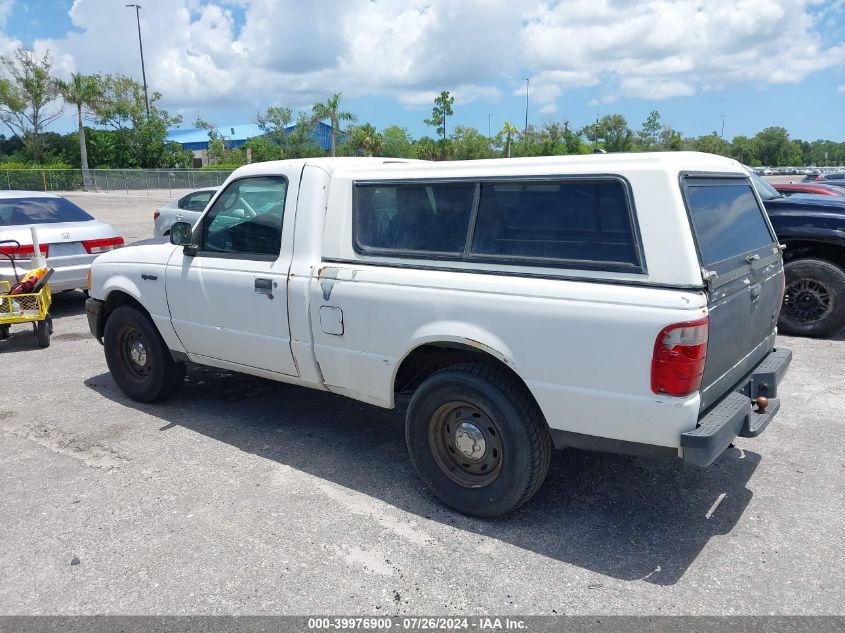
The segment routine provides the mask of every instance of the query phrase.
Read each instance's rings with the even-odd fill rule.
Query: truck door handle
[[[273,283],[271,279],[260,278],[256,278],[254,284],[254,288],[256,293],[264,294],[268,296],[269,299],[273,299],[272,289],[273,287]]]

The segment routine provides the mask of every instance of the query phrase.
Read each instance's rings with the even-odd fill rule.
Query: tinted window
[[[9,226],[48,223],[73,222],[89,221],[95,219],[70,201],[63,198],[54,198],[30,197],[28,198],[0,199],[0,226]]]
[[[702,262],[706,266],[757,250],[773,243],[773,239],[757,200],[750,185],[744,182],[730,183],[721,183],[712,185],[696,184],[692,180],[687,189],[687,200],[691,213]]]
[[[210,191],[207,191],[190,194],[179,201],[179,207],[186,210],[203,211],[214,193]]]
[[[280,250],[287,181],[279,176],[245,178],[232,182],[214,204],[203,220],[202,233],[202,251],[265,256],[279,255]]]
[[[618,181],[578,181],[572,182],[538,182],[482,183],[477,220],[471,252],[478,255],[546,260],[576,260],[635,265],[639,263],[624,185]]]
[[[356,244],[361,249],[375,251],[419,251],[443,254],[462,254],[465,246],[469,220],[475,192],[475,183],[441,184],[427,184],[359,185],[356,189]]]

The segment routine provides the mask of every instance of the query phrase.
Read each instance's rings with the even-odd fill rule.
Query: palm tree
[[[85,75],[78,73],[73,73],[69,82],[57,81],[59,91],[66,103],[74,104],[77,109],[81,165],[83,177],[83,186],[87,191],[90,181],[85,134],[83,122],[83,109],[93,105],[100,93],[100,78],[96,75]]]
[[[506,154],[507,158],[511,158],[511,149],[512,137],[517,134],[518,134],[518,130],[512,125],[511,125],[507,120],[504,124],[500,134],[505,135],[506,141],[505,148],[506,146]]]
[[[324,103],[315,103],[312,110],[312,121],[317,122],[329,119],[331,127],[330,132],[330,154],[333,158],[336,154],[335,132],[339,129],[339,121],[355,121],[356,117],[352,113],[339,111],[339,104],[342,93],[336,93]]]

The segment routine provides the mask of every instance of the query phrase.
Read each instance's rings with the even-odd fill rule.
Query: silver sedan
[[[54,269],[49,285],[54,292],[87,287],[87,276],[92,262],[101,253],[123,246],[124,240],[111,225],[98,221],[72,202],[54,194],[26,191],[0,191],[0,280],[14,283],[33,267],[34,248],[30,226],[35,226],[42,257],[46,257],[46,265]],[[15,260],[14,265],[10,260],[10,254]]]
[[[169,235],[172,225],[176,222],[188,222],[192,224],[199,218],[207,205],[218,189],[218,187],[206,187],[194,191],[180,198],[176,203],[172,203],[159,208],[154,213],[154,237],[165,237]]]

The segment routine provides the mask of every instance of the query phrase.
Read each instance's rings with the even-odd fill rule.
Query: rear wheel
[[[143,402],[152,402],[164,400],[177,391],[183,382],[186,371],[185,364],[174,361],[162,338],[147,317],[134,307],[122,305],[110,314],[106,322],[103,339],[106,361],[114,380],[125,394],[135,400]]]
[[[52,318],[49,314],[42,320],[35,323],[35,331],[39,347],[46,348],[50,346],[51,338],[53,331],[53,325]]]
[[[801,336],[822,337],[834,334],[845,325],[845,271],[829,261],[812,258],[802,258],[787,262],[784,267],[786,278],[786,290],[778,324],[779,331],[785,334]]]
[[[545,479],[549,466],[552,444],[546,423],[539,409],[523,385],[503,369],[476,363],[465,363],[436,372],[418,387],[409,405],[406,422],[406,439],[411,458],[420,476],[436,496],[447,505],[465,514],[483,517],[497,516],[517,508],[532,497]]]

